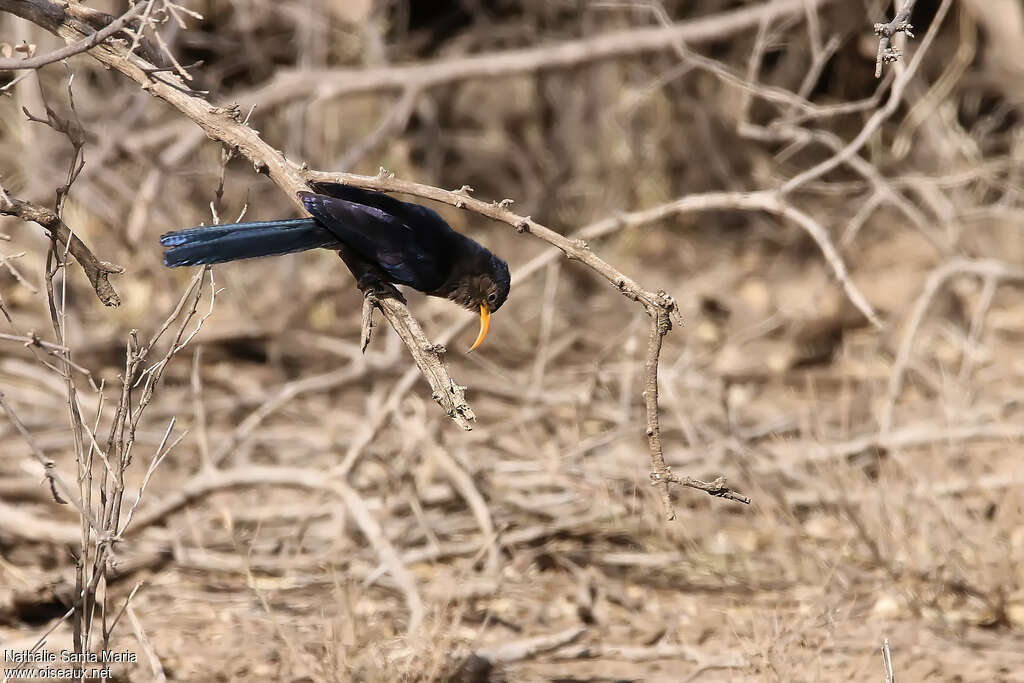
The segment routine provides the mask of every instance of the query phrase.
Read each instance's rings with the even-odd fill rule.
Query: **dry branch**
[[[881,77],[883,64],[896,62],[902,56],[900,52],[892,46],[892,39],[900,32],[905,33],[909,38],[914,38],[912,31],[913,27],[910,20],[916,0],[905,0],[891,22],[885,23],[875,23],[874,32],[880,37],[876,59],[875,78]]]
[[[244,123],[237,108],[216,107],[191,92],[178,76],[160,70],[119,44],[105,43],[93,47],[89,54],[139,84],[142,89],[172,105],[201,127],[210,138],[220,141],[252,162],[257,172],[267,174],[300,209],[297,192],[308,189],[302,168],[285,158],[283,154],[263,141],[257,132]],[[390,300],[380,308],[406,344],[419,366],[428,370],[428,377],[436,400],[460,427],[469,430],[472,412],[465,403],[461,389],[449,376],[438,348],[418,338],[414,331],[420,329],[403,303]],[[77,41],[88,30],[86,25],[63,11],[56,3],[45,0],[26,2],[0,0],[0,8],[27,19],[71,42]]]
[[[892,116],[901,105],[904,92],[915,74],[930,46],[934,40],[951,5],[951,0],[944,0],[940,6],[919,49],[905,70],[899,74],[893,83],[889,98],[885,105],[873,113],[856,137],[841,150],[829,158],[792,178],[780,187],[781,194],[789,194],[810,181],[818,179],[856,155],[869,141],[882,124]]]
[[[362,69],[283,69],[268,83],[253,90],[236,93],[231,97],[245,106],[257,106],[261,111],[309,98],[322,99],[392,91],[425,92],[434,87],[456,82],[570,68],[598,61],[672,49],[680,40],[688,45],[697,45],[726,39],[742,31],[830,4],[836,0],[773,0],[765,3],[677,23],[667,27],[640,28],[608,33],[576,40],[562,40],[554,44],[411,64]],[[141,132],[128,143],[132,146],[146,147],[162,145],[193,133],[186,127],[174,122],[153,130]],[[187,140],[190,147],[199,142],[199,136]]]
[[[658,361],[662,340],[671,329],[673,317],[682,324],[674,299],[663,291],[653,292],[646,289],[595,254],[584,239],[570,239],[528,217],[517,214],[510,209],[511,200],[488,202],[471,197],[472,188],[465,186],[457,190],[448,190],[399,179],[382,168],[376,176],[304,171],[310,182],[337,182],[378,191],[402,193],[429,199],[474,212],[510,226],[520,233],[528,233],[558,248],[567,258],[587,265],[610,283],[625,297],[640,304],[652,319],[652,335],[649,341],[645,385],[648,436],[654,482],[662,486],[662,499],[668,519],[674,519],[675,514],[667,490],[668,482],[678,483],[738,501],[744,501],[746,497],[721,492],[722,488],[687,478],[672,477],[663,460],[660,433],[658,429],[657,379]],[[820,226],[813,220],[781,201],[775,193],[728,193],[723,196],[731,207],[753,206],[787,216],[796,221],[816,239],[852,300],[874,324],[881,326],[872,308],[850,281],[843,262]],[[655,215],[668,215],[672,212],[655,209]],[[685,206],[701,204],[703,196]],[[622,222],[614,222],[613,229]],[[603,231],[591,230],[596,235]]]
[[[119,306],[120,298],[109,281],[109,275],[124,273],[123,268],[108,262],[97,259],[89,248],[52,210],[11,197],[4,187],[0,185],[0,214],[19,217],[23,220],[37,223],[49,233],[52,240],[58,245],[58,253],[64,253],[66,249],[79,263],[93,287],[98,298],[107,306]]]
[[[252,94],[254,100],[266,107],[311,96],[320,99],[361,93],[412,89],[423,90],[445,83],[478,78],[491,78],[543,70],[569,68],[581,64],[674,48],[680,41],[692,44],[719,40],[738,32],[790,15],[802,13],[807,8],[827,5],[834,0],[773,0],[727,12],[682,22],[669,26],[631,29],[578,40],[561,41],[556,44],[449,59],[427,64],[360,70],[347,69],[284,71],[269,83]]]
[[[647,426],[646,430],[651,456],[651,484],[658,486],[663,506],[670,521],[675,518],[669,487],[669,479],[670,471],[664,460],[660,431],[658,408],[658,374],[659,358],[664,337],[672,327],[667,312],[657,311],[652,317],[645,368],[645,385],[644,394],[647,416]]]
[[[623,129],[553,147],[572,180],[564,188],[533,188],[528,164],[544,164],[535,139],[518,150],[516,130],[499,130],[477,102],[441,101],[440,92],[462,88],[440,86],[417,103],[418,123],[388,150],[425,149],[429,155],[451,143],[456,154],[444,157],[447,178],[479,169],[480,154],[527,164],[521,170],[496,167],[492,179],[506,196],[552,200],[562,221],[593,208],[593,188],[611,188],[595,204],[650,207],[606,218],[572,233],[604,256],[617,250],[687,284],[682,311],[706,311],[691,341],[662,348],[650,374],[634,327],[602,319],[595,328],[609,335],[582,335],[577,326],[561,324],[556,276],[542,290],[523,279],[548,267],[562,273],[561,292],[580,286],[583,298],[598,297],[612,316],[640,320],[567,258],[559,247],[537,248],[537,256],[515,265],[515,290],[530,290],[544,305],[528,313],[505,358],[469,357],[501,379],[474,401],[477,410],[506,416],[446,443],[445,419],[428,403],[402,397],[423,385],[401,345],[389,337],[386,352],[361,356],[356,343],[290,329],[346,285],[318,262],[303,281],[314,285],[283,319],[275,318],[280,292],[262,291],[251,300],[254,322],[235,323],[193,362],[191,392],[182,380],[189,368],[169,367],[176,381],[166,384],[139,430],[136,461],[148,460],[170,416],[181,413],[182,401],[197,405],[190,433],[199,434],[198,473],[178,468],[153,480],[133,518],[124,521],[103,575],[115,611],[134,580],[124,580],[126,562],[149,567],[171,580],[148,583],[162,600],[180,583],[245,585],[248,578],[268,612],[247,623],[255,633],[277,628],[290,642],[298,618],[343,623],[346,633],[327,635],[341,652],[325,650],[324,669],[341,660],[354,673],[369,657],[406,670],[438,671],[453,638],[467,641],[479,630],[470,650],[571,627],[562,617],[589,607],[600,626],[575,642],[537,656],[539,663],[508,664],[511,677],[578,668],[695,680],[704,668],[685,662],[723,663],[738,652],[718,630],[704,641],[703,631],[673,632],[671,614],[703,606],[689,627],[702,625],[715,609],[729,610],[751,590],[791,594],[792,540],[813,560],[784,613],[797,608],[811,616],[772,629],[776,615],[754,604],[741,634],[748,666],[776,668],[779,677],[797,678],[816,657],[834,665],[843,628],[863,631],[861,619],[835,610],[836,601],[877,597],[875,561],[893,573],[884,548],[897,548],[913,582],[889,586],[913,608],[931,600],[931,586],[956,580],[961,568],[984,570],[976,584],[999,622],[1018,623],[1019,603],[1010,574],[1019,553],[1007,546],[1020,487],[1012,450],[1021,442],[1012,341],[1022,325],[1014,285],[989,273],[953,274],[921,291],[929,270],[961,254],[980,258],[990,253],[1013,267],[1013,239],[1005,239],[1020,214],[1020,169],[1005,155],[1004,102],[986,123],[954,106],[956,94],[974,90],[975,73],[951,90],[928,87],[955,35],[944,29],[901,97],[908,107],[925,92],[940,133],[963,124],[982,155],[939,175],[914,166],[926,153],[903,159],[887,146],[900,117],[899,109],[888,120],[876,119],[867,143],[836,158],[891,94],[892,85],[907,69],[900,63],[877,85],[873,98],[861,82],[829,81],[829,106],[777,96],[801,83],[800,98],[821,96],[819,76],[838,64],[870,71],[870,60],[845,49],[829,61],[824,45],[855,8],[761,23],[757,40],[773,58],[749,71],[744,83],[726,77],[695,115],[709,116],[707,150],[669,149],[608,160],[606,146],[692,135],[688,97],[712,80],[666,64],[671,55],[613,58],[601,66],[583,65],[582,79],[600,82],[561,91],[571,73],[535,72],[515,84],[554,90],[543,103],[559,108],[553,122],[524,106],[524,120],[545,139],[594,109]],[[636,495],[637,397],[644,380],[655,380],[646,398],[660,429],[666,460],[682,473],[699,466],[703,483],[670,472],[656,483],[667,494],[672,482],[723,491],[715,470],[741,466],[745,489],[757,482],[779,511],[763,529],[692,528],[684,549],[635,514],[655,497]],[[146,161],[136,142],[172,127],[151,125],[153,101],[115,117],[128,142],[103,140],[79,198],[111,212],[134,205],[130,242],[137,245],[153,212],[171,211],[178,193],[202,194],[202,179],[167,172],[180,166],[176,150],[195,149],[205,134],[175,110],[163,117],[189,133],[161,155],[141,194],[115,187]],[[39,485],[42,468],[20,456],[10,463],[27,471],[0,483],[0,542],[65,557],[82,535],[76,515],[49,502],[49,489]],[[49,428],[51,415],[62,411],[44,370],[20,358],[3,359],[0,381],[14,377],[8,396],[45,455],[70,458],[78,446],[67,431]],[[49,613],[75,596],[74,570],[0,567],[14,584],[0,589],[0,622]],[[352,116],[344,124],[365,124],[362,97],[344,104],[302,99],[266,119],[287,127],[290,154],[322,141],[331,151],[352,133],[319,126],[339,106]],[[836,302],[834,283],[856,293],[861,286],[909,346],[897,366],[877,348],[878,333],[847,316],[846,301]],[[84,331],[69,307],[70,340],[58,335],[49,351],[105,364],[109,379],[112,320]],[[361,534],[355,518],[335,492],[275,489],[314,472],[326,481],[347,479],[360,498],[353,505],[371,514]],[[13,300],[7,348],[49,363],[34,333],[20,319],[34,314]],[[893,378],[905,384],[920,375],[925,391],[896,390],[894,428],[879,434],[874,420],[886,411],[877,389]],[[817,272],[806,272],[808,241],[774,223],[794,223],[813,236],[834,279],[823,298]],[[413,612],[401,602],[421,594],[435,629],[410,638],[388,637]],[[786,366],[819,341],[798,328],[836,325],[835,356]],[[464,43],[447,39],[438,54],[464,50],[485,63],[500,56],[475,41],[499,26],[470,24]],[[330,65],[337,51],[318,53],[314,40],[283,46],[297,65]],[[580,28],[644,21],[649,3],[616,3],[621,8]],[[151,621],[133,602],[164,662],[180,668],[175,649],[161,646],[171,624]],[[937,613],[977,599],[976,589],[938,588]],[[709,151],[716,178],[668,175]],[[735,95],[760,100],[739,126],[739,147],[728,111]],[[322,608],[309,595],[352,590],[358,595],[356,616],[335,618],[353,603],[343,594]],[[777,192],[788,178],[827,159],[795,194]],[[459,314],[431,335],[448,346],[454,332],[473,322]],[[111,407],[86,412],[85,449]],[[314,12],[295,16],[297,36],[322,31]],[[488,551],[503,564],[500,578],[474,574]],[[268,652],[270,671],[290,669],[285,642]],[[722,224],[741,225],[743,260],[728,248],[737,233],[720,234]],[[417,581],[401,588],[391,575],[396,556]],[[236,14],[210,20],[218,36],[238,30]],[[266,355],[257,368],[236,366],[236,350]],[[840,657],[871,663],[867,638]],[[439,468],[429,451],[441,440],[454,467]],[[108,95],[119,76],[86,87],[84,96]],[[367,67],[375,72],[431,67],[441,61]],[[27,457],[15,430],[0,423],[0,436]],[[734,76],[745,37],[720,65]],[[467,108],[486,137],[464,137]],[[395,552],[374,548],[362,535],[383,535]],[[936,258],[912,228],[943,243]],[[207,611],[206,599],[184,606],[186,619]],[[376,302],[364,296],[364,326],[368,332]],[[416,99],[409,89],[392,93],[403,107]],[[802,628],[817,638],[804,659]],[[661,312],[646,320],[658,342]],[[695,188],[754,191],[686,194]],[[267,37],[239,29],[258,48]],[[585,579],[573,563],[592,558]],[[858,515],[858,542],[846,516]],[[928,542],[918,548],[901,541],[911,536]],[[714,211],[714,215],[675,217],[688,211]],[[207,76],[216,84],[220,56]],[[933,137],[917,135],[919,145],[935,145]]]
[[[893,667],[889,640],[886,637],[883,641],[881,649],[885,674],[885,683],[896,683],[896,679]],[[913,6],[913,1],[911,0],[907,3]]]
[[[508,209],[510,201],[486,202],[469,197],[470,187],[452,191],[398,180],[386,171],[372,177],[311,171],[286,159],[283,154],[261,140],[258,133],[241,121],[237,108],[218,108],[191,94],[180,79],[169,73],[157,72],[147,63],[121,46],[105,44],[95,47],[90,53],[100,61],[136,81],[143,89],[173,105],[196,123],[211,137],[224,143],[250,160],[258,172],[265,173],[298,205],[297,193],[311,181],[331,181],[384,191],[401,192],[439,201],[509,224],[519,232],[528,232],[559,248],[568,258],[582,262],[611,282],[624,296],[640,303],[653,320],[658,321],[659,339],[671,328],[670,316],[677,315],[674,300],[665,293],[646,290],[592,252],[583,240],[572,241],[527,217],[520,216]],[[464,429],[469,429],[473,413],[465,401],[463,388],[450,379],[442,359],[442,347],[430,344],[403,303],[393,298],[380,300],[378,306],[404,341],[431,386],[434,398],[452,419]],[[59,22],[53,22],[51,14],[41,25],[70,41],[77,39],[83,29],[77,21],[65,15]],[[647,401],[648,424],[657,423],[657,402]],[[651,438],[652,462],[657,465],[660,437],[656,434]],[[647,387],[657,383],[657,364],[648,370]],[[17,3],[0,0],[0,9],[15,7],[9,10],[17,14]],[[38,0],[30,5],[48,7],[53,4],[47,0]],[[667,480],[668,471],[656,466],[655,473]],[[779,2],[779,6],[805,6],[802,2]],[[659,33],[676,40],[673,32],[657,29]],[[671,518],[675,515],[670,506],[665,513]]]
[[[42,466],[44,470],[45,476],[50,483],[51,491],[56,501],[63,504],[70,502],[80,514],[84,524],[88,523],[89,527],[102,535],[102,529],[91,512],[75,494],[74,490],[56,468],[55,463],[42,452],[29,432],[5,398],[4,394],[0,391],[0,407],[4,412],[9,420],[29,446],[33,455]],[[53,531],[54,527],[47,525],[44,530]]]
[[[874,309],[850,278],[846,265],[821,223],[788,202],[779,192],[765,190],[754,192],[711,192],[691,195],[646,209],[622,214],[593,224],[583,229],[580,234],[590,239],[605,235],[617,229],[646,225],[674,216],[688,213],[721,210],[763,211],[792,221],[804,230],[816,243],[851,302],[874,325],[880,328],[883,324]]]
[[[888,384],[887,403],[881,418],[880,432],[883,436],[888,434],[893,426],[896,403],[903,389],[904,378],[917,333],[935,296],[948,280],[960,275],[974,275],[994,282],[1006,280],[1015,281],[1024,281],[1024,267],[993,259],[974,259],[956,258],[936,268],[927,278],[921,293],[916,300],[909,317],[892,367]]]
[[[441,359],[446,350],[443,345],[431,343],[415,318],[408,314],[404,303],[392,297],[374,299],[373,304],[391,321],[392,326],[408,347],[422,375],[428,382],[432,391],[432,397],[456,424],[466,430],[472,429],[471,422],[475,420],[475,415],[465,399],[465,387],[455,383],[447,373]]]
[[[87,51],[123,29],[147,6],[148,2],[139,2],[109,24],[82,40],[46,54],[38,55],[26,59],[12,58],[0,58],[0,71],[13,70],[37,69],[50,64]]]

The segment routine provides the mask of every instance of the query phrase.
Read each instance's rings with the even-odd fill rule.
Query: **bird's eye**
[[[489,293],[487,297],[487,301],[491,303],[492,303],[496,302],[497,298],[497,297],[496,293]]]

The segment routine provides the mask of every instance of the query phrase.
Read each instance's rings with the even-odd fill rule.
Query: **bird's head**
[[[454,301],[470,310],[480,314],[480,329],[477,337],[469,351],[473,351],[481,345],[488,333],[490,322],[490,315],[501,307],[507,298],[510,290],[510,272],[506,262],[488,252],[486,258],[471,272],[464,273],[450,297]]]

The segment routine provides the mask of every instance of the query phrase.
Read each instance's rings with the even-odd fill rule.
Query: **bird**
[[[491,315],[505,303],[511,287],[508,263],[474,240],[454,230],[441,216],[428,207],[400,200],[383,193],[335,183],[313,183],[314,192],[300,191],[297,196],[312,217],[202,226],[165,233],[159,239],[164,249],[163,264],[169,268],[221,263],[243,259],[287,254],[320,248],[339,251],[362,285],[364,278],[393,285],[405,285],[431,296],[446,298],[480,315],[480,330],[469,352],[478,348],[488,334]]]

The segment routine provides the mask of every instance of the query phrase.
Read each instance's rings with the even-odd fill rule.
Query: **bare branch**
[[[875,111],[855,138],[838,153],[785,182],[780,189],[783,194],[788,194],[810,181],[821,177],[849,159],[863,148],[882,124],[892,116],[901,104],[904,91],[915,73],[942,23],[951,4],[951,0],[945,0],[940,6],[925,38],[911,63],[894,81],[888,100],[884,107]]]
[[[8,58],[0,59],[0,71],[9,71],[31,69],[36,69],[81,53],[86,52],[121,30],[145,8],[151,3],[140,1],[119,17],[103,28],[80,41],[51,52],[26,59]]]
[[[469,186],[451,191],[401,180],[383,170],[375,177],[312,171],[287,160],[282,153],[268,145],[241,119],[238,107],[226,108],[215,107],[190,93],[182,81],[171,73],[156,72],[141,58],[116,45],[105,44],[92,51],[92,56],[134,80],[145,90],[171,104],[199,125],[207,135],[235,150],[252,162],[256,171],[267,174],[298,206],[297,193],[313,181],[332,181],[380,191],[404,193],[449,204],[510,225],[520,233],[529,233],[557,247],[570,259],[580,261],[599,274],[628,299],[638,302],[650,316],[659,333],[651,341],[647,357],[655,360],[647,372],[656,384],[657,361],[663,336],[671,329],[672,316],[679,316],[674,300],[665,293],[647,290],[591,251],[583,239],[571,240],[526,216],[521,216],[510,210],[508,201],[488,202],[472,198]],[[377,296],[372,304],[382,312],[402,338],[431,387],[434,398],[454,421],[466,430],[474,415],[465,400],[464,389],[450,379],[442,359],[444,348],[430,343],[401,300],[392,296]],[[870,320],[876,321],[873,312],[852,286],[834,249],[813,222],[801,224],[818,240],[848,292]],[[667,486],[668,474],[660,454],[660,438],[657,434],[656,385],[647,400],[649,435],[653,421],[655,435],[649,440],[655,471]],[[60,22],[42,22],[43,26],[71,41],[83,30],[73,21],[65,19]],[[778,0],[765,6],[775,10],[805,11],[807,2]],[[679,39],[677,27],[649,29],[669,46]],[[735,23],[738,17],[765,16],[751,10],[741,10],[728,18]],[[608,42],[620,54],[627,39],[620,36]],[[783,207],[775,205],[775,211],[800,221]],[[369,327],[364,314],[364,340]],[[628,32],[630,41],[635,40],[634,32]],[[672,516],[671,506],[667,506],[666,515]],[[36,4],[46,4],[46,0],[37,0]],[[663,501],[668,503],[667,489]]]
[[[896,62],[902,56],[900,52],[892,46],[892,40],[895,35],[901,32],[906,34],[910,38],[914,38],[912,31],[913,27],[909,20],[917,0],[905,0],[892,21],[885,23],[875,23],[874,28],[875,35],[880,36],[876,60],[875,77],[880,79],[882,72],[883,64]]]
[[[302,209],[296,193],[307,188],[303,168],[286,159],[283,154],[263,141],[257,132],[244,123],[236,107],[216,107],[191,93],[180,78],[171,73],[156,71],[152,65],[120,45],[102,44],[90,52],[92,56],[138,83],[147,92],[168,102],[197,124],[212,138],[239,152],[252,162],[257,172],[266,174]],[[381,310],[395,329],[402,335],[418,365],[425,373],[435,396],[455,422],[465,429],[471,429],[472,412],[466,404],[462,388],[451,379],[443,362],[440,348],[428,342],[403,302],[391,299]],[[37,12],[27,18],[40,16],[46,18],[36,23],[70,41],[76,40],[84,30],[81,22],[64,15],[55,20],[55,13]],[[0,9],[6,9],[20,16],[28,16],[21,4],[0,0]],[[48,8],[53,4],[46,0],[37,0],[29,4],[34,8]]]
[[[733,491],[726,485],[726,478],[720,477],[711,482],[706,482],[685,476],[681,477],[669,471],[665,478],[669,482],[703,491],[714,497],[720,497],[749,505],[752,500],[748,497]]]
[[[124,269],[114,264],[97,259],[87,245],[51,210],[10,196],[6,189],[0,184],[0,214],[19,217],[23,220],[35,222],[48,231],[52,240],[59,245],[59,252],[63,252],[66,248],[81,266],[94,289],[98,298],[107,306],[119,306],[120,298],[108,279],[108,275],[124,273]]]
[[[263,111],[307,98],[325,99],[381,92],[427,92],[432,88],[456,82],[570,68],[600,60],[672,49],[681,41],[691,46],[724,39],[742,31],[792,15],[830,4],[835,0],[774,0],[765,3],[660,27],[639,28],[516,50],[501,50],[486,54],[435,60],[422,63],[357,69],[281,69],[266,85],[234,95],[235,101],[259,107]],[[190,151],[205,138],[183,122],[176,121],[150,131],[143,131],[126,142],[133,149],[157,147],[176,141]],[[403,108],[415,104],[402,96],[381,127],[389,127],[404,115]],[[345,155],[346,162],[366,150],[361,145]]]
[[[420,91],[455,81],[498,77],[542,70],[561,69],[606,59],[671,49],[680,41],[689,44],[707,43],[785,16],[802,13],[810,6],[825,6],[834,0],[773,0],[671,25],[633,29],[603,34],[598,36],[517,50],[498,51],[486,56],[474,55],[430,62],[423,64],[372,69],[284,70],[266,85],[238,99],[242,101],[258,103],[263,108],[311,96],[326,98],[370,92],[416,89]]]
[[[671,328],[671,322],[666,312],[658,311],[652,318],[645,369],[645,384],[644,395],[646,407],[647,423],[646,431],[651,455],[651,482],[660,489],[661,498],[668,520],[675,520],[675,513],[669,488],[669,469],[665,462],[660,434],[658,406],[658,367],[663,338]]]
[[[880,431],[885,436],[893,428],[895,405],[903,389],[904,378],[917,333],[936,294],[950,279],[960,275],[974,275],[994,282],[1002,280],[1019,281],[1024,280],[1024,267],[993,259],[972,259],[956,258],[938,267],[928,276],[908,318],[889,377],[886,407],[881,417]]]
[[[465,430],[471,430],[475,415],[465,399],[465,387],[455,383],[447,373],[442,358],[446,351],[445,346],[431,343],[414,317],[410,315],[404,303],[389,297],[376,300],[376,307],[388,318],[396,332],[406,345],[420,370],[432,390],[432,397],[454,422]]]
[[[84,521],[98,533],[102,532],[94,517],[75,494],[73,490],[56,468],[53,460],[46,456],[36,443],[32,436],[5,399],[4,394],[0,391],[0,405],[10,421],[29,446],[34,457],[43,466],[46,477],[49,481],[56,502],[64,504],[71,502],[78,511]]]
[[[890,644],[888,638],[884,638],[881,649],[882,652],[883,664],[885,671],[885,683],[896,683],[896,678],[894,672],[891,655]],[[913,5],[912,0],[908,4]]]

